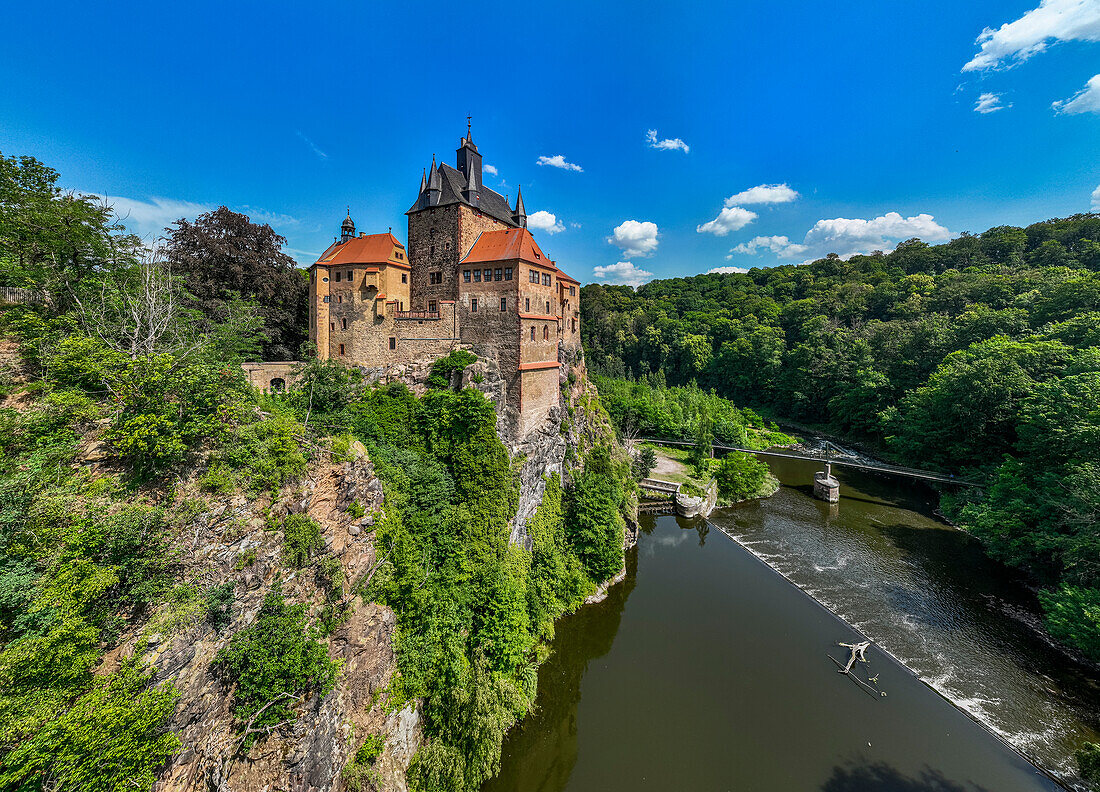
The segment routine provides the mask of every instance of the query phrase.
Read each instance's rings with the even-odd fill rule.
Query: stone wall
[[[297,380],[291,371],[301,363],[294,361],[282,361],[280,362],[248,362],[241,364],[250,385],[264,391],[283,391]]]
[[[332,356],[351,366],[376,367],[447,355],[458,341],[458,327],[454,303],[447,301],[440,303],[438,312],[399,311],[397,302],[376,300],[373,310],[353,313],[345,331],[341,331],[345,353],[342,357],[337,353]],[[339,348],[334,342],[333,349],[338,353]]]

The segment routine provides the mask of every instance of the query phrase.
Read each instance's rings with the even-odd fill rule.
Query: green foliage
[[[1056,591],[1042,591],[1039,595],[1044,611],[1047,626],[1053,636],[1059,640],[1078,649],[1093,661],[1100,661],[1100,590],[1064,586]]]
[[[235,584],[231,580],[211,587],[206,593],[204,601],[206,621],[219,633],[228,626],[232,617],[232,604],[234,600],[234,594]]]
[[[310,414],[313,420],[337,422],[352,398],[355,387],[362,379],[357,369],[352,369],[335,360],[322,360],[314,356],[313,350],[309,349],[304,362],[296,366],[292,373],[294,384],[288,395],[288,399],[302,418]]]
[[[1094,785],[1100,783],[1100,744],[1085,742],[1081,749],[1075,751],[1075,756],[1081,777],[1086,781]]]
[[[34,735],[18,744],[5,757],[0,773],[0,785],[7,789],[27,790],[44,788],[65,789],[80,792],[116,792],[127,789],[150,789],[156,781],[156,772],[179,748],[180,740],[166,729],[179,695],[171,685],[152,687],[152,676],[130,660],[117,673],[97,680],[94,686],[60,716],[52,719]]]
[[[268,592],[254,623],[235,634],[215,658],[213,666],[234,684],[234,710],[238,719],[256,728],[271,727],[295,719],[294,704],[310,691],[324,696],[335,687],[337,664],[328,657],[325,646],[314,638],[306,624],[306,605],[287,606],[281,592]]]
[[[324,542],[319,525],[313,519],[301,514],[290,514],[283,520],[284,542],[284,550],[283,559],[285,563],[295,567],[303,567],[307,565],[315,554],[324,549]]]
[[[758,496],[767,490],[770,478],[768,466],[749,455],[731,451],[719,461],[715,473],[719,497],[725,502],[735,502]]]
[[[449,388],[453,372],[461,371],[476,361],[477,356],[465,350],[456,349],[444,357],[440,358],[433,362],[427,384],[430,388]]]
[[[204,487],[209,480],[216,484],[241,481],[252,492],[277,491],[286,483],[295,479],[305,471],[308,460],[302,448],[301,440],[307,431],[286,408],[275,408],[271,415],[263,419],[239,424],[224,436],[221,447],[213,456],[213,462],[203,480]]]
[[[577,475],[569,492],[567,529],[570,541],[589,577],[596,581],[603,581],[615,575],[621,568],[625,524],[623,513],[626,508],[627,489],[624,483],[630,481],[629,464],[613,458],[610,446],[598,446],[586,455],[583,472]]]
[[[632,474],[637,481],[648,477],[651,471],[656,467],[657,461],[657,457],[655,449],[651,446],[645,444],[638,452],[635,456],[631,464]]]

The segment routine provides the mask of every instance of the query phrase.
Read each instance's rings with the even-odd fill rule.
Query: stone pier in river
[[[837,503],[839,500],[839,482],[831,473],[831,464],[826,462],[824,471],[819,472],[814,475],[814,497],[830,503]]]

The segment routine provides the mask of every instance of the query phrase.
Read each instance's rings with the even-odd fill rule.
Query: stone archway
[[[274,392],[284,392],[286,389],[286,381],[281,377],[275,377],[270,382],[270,389]]]

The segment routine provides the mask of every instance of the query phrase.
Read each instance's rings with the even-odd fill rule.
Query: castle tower
[[[469,252],[480,232],[522,227],[505,196],[484,185],[482,157],[468,127],[467,135],[459,140],[455,167],[433,161],[426,183],[423,178],[417,200],[407,212],[412,309],[429,310],[431,305],[458,299],[458,262]]]

